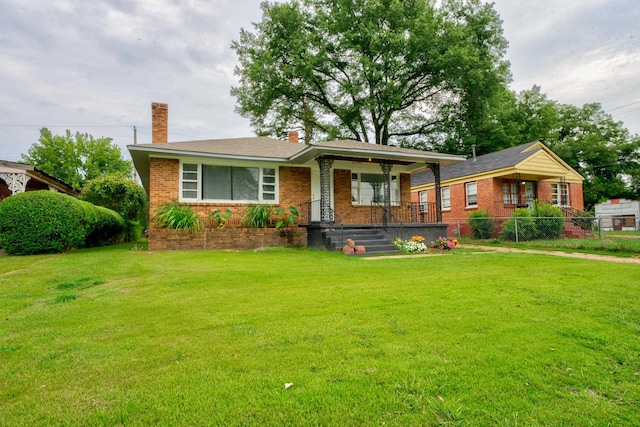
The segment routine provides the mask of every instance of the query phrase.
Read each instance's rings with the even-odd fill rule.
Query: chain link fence
[[[600,239],[604,243],[604,236],[601,219],[594,217],[550,217],[513,216],[509,217],[481,217],[456,219],[448,220],[449,225],[448,234],[458,237],[470,237],[478,239],[499,239],[504,241],[523,242],[538,240],[573,239]]]

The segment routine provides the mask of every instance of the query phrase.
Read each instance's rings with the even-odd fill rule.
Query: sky
[[[134,126],[138,143],[149,143],[151,139],[151,102],[169,104],[169,141],[242,137],[254,135],[248,120],[235,113],[235,100],[230,94],[231,87],[237,85],[234,69],[238,59],[230,46],[239,36],[241,28],[248,29],[262,18],[259,0],[0,0],[0,160],[18,161],[39,138],[39,130],[45,126],[55,134],[64,134],[66,130],[111,138],[128,159],[126,146],[134,143]],[[513,80],[510,87],[517,92],[539,85],[549,99],[579,106],[596,101],[634,134],[640,134],[640,6],[635,0],[494,0],[494,6],[503,21],[504,35],[509,42],[506,58],[510,63]]]

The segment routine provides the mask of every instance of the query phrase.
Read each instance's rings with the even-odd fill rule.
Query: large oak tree
[[[22,154],[22,161],[31,164],[37,168],[59,179],[78,190],[82,189],[85,182],[110,173],[120,173],[127,177],[132,177],[132,163],[124,159],[119,148],[113,144],[111,138],[95,138],[88,134],[77,133],[73,135],[68,129],[64,135],[54,135],[48,128],[41,128],[39,142],[33,144],[26,155]]]
[[[312,140],[346,138],[381,144],[401,143],[433,148],[448,140],[461,138],[485,119],[491,104],[504,88],[509,78],[508,64],[503,58],[507,43],[502,34],[501,22],[492,5],[475,0],[292,0],[287,3],[262,3],[263,18],[251,31],[242,29],[239,40],[232,43],[241,64],[235,69],[241,83],[231,91],[237,100],[237,111],[249,119],[257,133],[278,136],[292,129],[302,130],[307,143]]]

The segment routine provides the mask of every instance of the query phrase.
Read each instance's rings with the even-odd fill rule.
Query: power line
[[[39,124],[41,125],[25,124],[4,124],[0,123],[0,126],[5,127],[40,127],[38,128],[45,127],[54,127],[77,128],[88,127],[101,128],[132,128],[132,125],[45,125]]]
[[[608,112],[610,112],[625,108],[629,106],[634,105],[640,103],[640,100],[639,100],[611,109],[608,110]],[[636,110],[631,110],[634,111]]]

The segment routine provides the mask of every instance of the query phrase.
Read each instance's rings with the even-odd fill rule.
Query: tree
[[[476,128],[476,136],[467,135],[468,140],[460,147],[465,147],[472,143],[477,143],[478,154],[484,154],[528,142],[539,140],[546,144],[573,168],[585,177],[584,188],[584,201],[586,207],[591,207],[596,203],[606,199],[619,197],[636,198],[640,197],[640,137],[631,135],[621,122],[617,122],[596,103],[585,104],[581,107],[565,104],[548,99],[537,85],[531,89],[517,94],[507,90],[490,112],[489,119]],[[456,150],[456,146],[448,146],[449,152],[468,154],[468,151]]]
[[[617,122],[596,103],[589,103],[580,108],[572,105],[559,105],[559,127],[550,135],[547,142],[551,149],[570,165],[585,177],[584,188],[584,198],[585,206],[591,206],[606,199],[623,197],[636,198],[640,195],[633,186],[640,180],[640,136],[630,134],[621,121]]]
[[[26,155],[22,154],[22,161],[31,164],[40,170],[57,178],[76,189],[81,189],[85,182],[105,174],[118,172],[128,177],[132,174],[132,163],[123,159],[120,149],[111,142],[112,138],[102,138],[96,139],[88,134],[82,134],[78,132],[73,136],[68,129],[64,135],[54,135],[46,128],[41,128],[39,142],[33,144]]]
[[[148,216],[148,202],[146,193],[143,187],[134,181],[119,173],[103,176],[87,181],[82,190],[80,197],[81,199],[96,205],[106,207],[119,213],[125,220],[145,222]]]
[[[292,0],[288,3],[262,3],[263,18],[253,32],[242,29],[239,40],[232,43],[241,63],[236,71],[241,83],[230,91],[237,98],[237,111],[249,119],[258,133],[278,136],[291,129],[303,129],[307,143],[313,138],[348,138],[379,144],[400,143],[431,147],[468,122],[482,122],[496,92],[503,88],[509,78],[508,65],[502,58],[507,44],[502,35],[501,21],[492,6],[476,0],[444,0],[437,3],[427,0]]]

